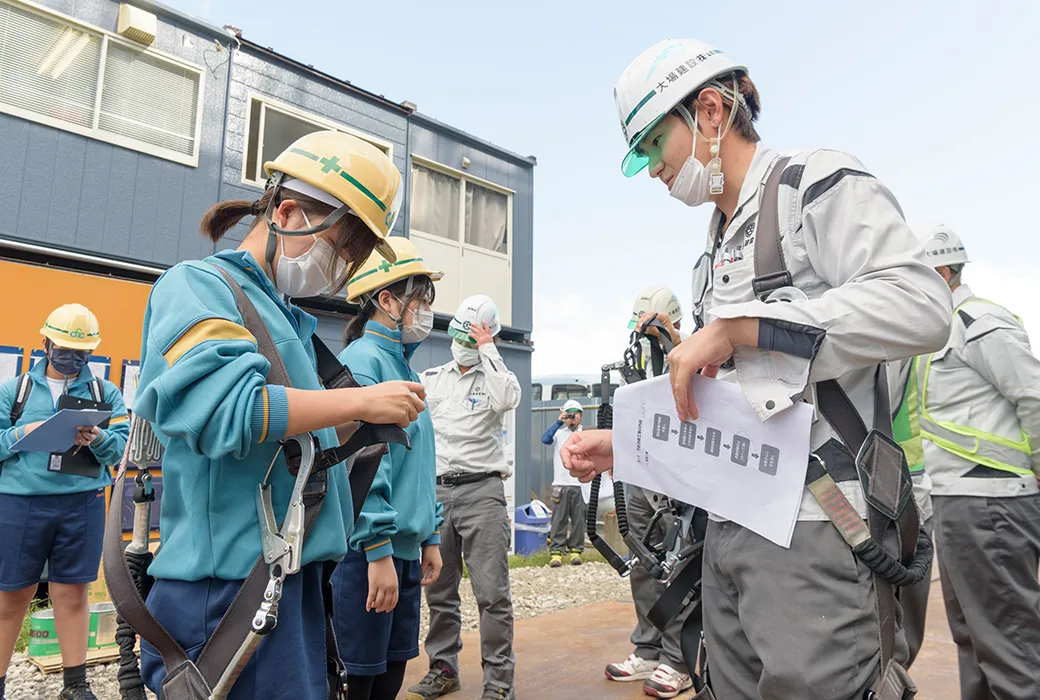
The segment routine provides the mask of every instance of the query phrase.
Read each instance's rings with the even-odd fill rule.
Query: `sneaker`
[[[572,551],[570,554],[570,565],[582,565],[582,553],[579,551]]]
[[[97,700],[96,696],[91,690],[88,683],[63,689],[57,700]]]
[[[563,557],[562,553],[552,553],[549,564],[550,568],[557,568],[563,566]]]
[[[515,700],[514,688],[507,689],[497,688],[485,688],[480,700]]]
[[[642,659],[633,653],[623,662],[615,664],[609,664],[605,670],[606,679],[622,682],[627,682],[648,679],[653,675],[659,664],[657,660]]]
[[[406,700],[428,700],[460,690],[461,686],[459,675],[452,670],[447,664],[439,664],[432,667],[427,675],[417,684],[409,688],[405,696]]]
[[[673,698],[688,689],[693,687],[693,682],[691,676],[680,672],[662,662],[643,686],[644,693],[650,696],[661,698]]]

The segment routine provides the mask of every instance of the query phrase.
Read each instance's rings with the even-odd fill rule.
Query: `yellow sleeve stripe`
[[[390,539],[381,542],[377,544],[364,548],[365,552],[371,551],[383,546],[391,543]]]
[[[111,425],[126,422],[129,420],[129,415],[124,414],[124,415],[114,417],[110,419],[109,424]]]
[[[223,340],[246,340],[256,345],[256,339],[245,327],[227,320],[218,318],[210,318],[198,322],[181,335],[164,354],[164,359],[169,367],[175,364],[181,357],[200,344],[208,341]]]
[[[269,400],[267,386],[262,387],[263,411],[263,420],[261,433],[259,443],[263,443],[267,438],[269,426]]]

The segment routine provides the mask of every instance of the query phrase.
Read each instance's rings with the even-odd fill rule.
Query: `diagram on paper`
[[[732,463],[744,467],[752,463],[764,474],[775,477],[780,461],[780,449],[766,443],[755,449],[750,438],[735,433],[726,438],[723,431],[715,427],[707,427],[699,434],[697,422],[691,421],[680,422],[677,428],[672,427],[672,417],[664,413],[657,413],[653,416],[652,433],[653,438],[665,442],[675,439],[680,447],[690,450],[703,449],[705,454],[715,457],[720,457],[724,450]]]
[[[736,522],[785,548],[789,545],[805,492],[804,480],[807,468],[813,410],[809,404],[798,403],[763,422],[735,383],[694,375],[690,390],[699,416],[694,420],[679,420],[668,376],[642,381],[619,389],[615,396],[613,427],[614,477],[622,482],[649,489],[702,508],[719,517]]]

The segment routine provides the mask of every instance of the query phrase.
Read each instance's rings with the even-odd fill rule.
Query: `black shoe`
[[[409,688],[405,696],[406,700],[430,700],[460,690],[461,686],[459,675],[445,664],[439,664],[432,667],[428,674],[418,683]]]
[[[89,684],[83,682],[83,684],[63,689],[57,700],[98,700],[96,696],[90,689]]]
[[[514,688],[505,689],[499,688],[485,688],[483,695],[481,696],[481,700],[515,700]]]

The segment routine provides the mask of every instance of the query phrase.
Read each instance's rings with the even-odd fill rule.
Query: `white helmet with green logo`
[[[717,77],[739,70],[746,72],[746,67],[738,64],[720,51],[702,42],[691,39],[673,39],[660,42],[637,57],[625,70],[616,83],[614,94],[624,135],[629,151],[623,162],[623,172],[628,177],[634,176],[648,165],[648,158],[636,150],[642,138],[690,94],[705,86]]]

